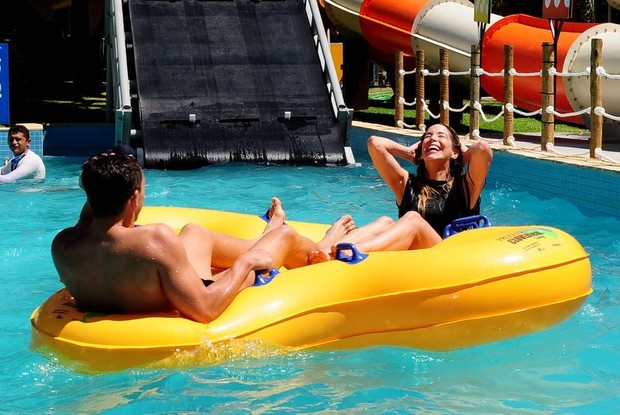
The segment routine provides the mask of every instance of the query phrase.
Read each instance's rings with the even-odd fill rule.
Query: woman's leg
[[[420,216],[417,212],[409,211],[392,226],[384,232],[372,238],[369,238],[357,244],[358,249],[362,252],[369,252],[419,249],[432,247],[441,241],[441,238],[425,219]]]

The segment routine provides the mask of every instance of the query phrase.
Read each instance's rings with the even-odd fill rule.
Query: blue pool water
[[[530,193],[490,179],[483,197],[483,210],[496,224],[543,224],[558,227],[574,235],[591,255],[595,288],[584,307],[571,319],[547,331],[507,341],[445,353],[433,353],[393,347],[380,347],[332,352],[309,351],[261,358],[249,358],[188,370],[138,370],[96,375],[77,373],[30,349],[30,312],[60,287],[49,253],[49,244],[58,230],[74,223],[85,198],[76,183],[82,159],[50,157],[45,159],[49,176],[45,183],[22,183],[0,186],[0,211],[3,215],[0,245],[1,292],[0,343],[0,413],[32,414],[55,413],[155,414],[160,413],[262,414],[294,413],[401,414],[409,413],[460,414],[613,414],[620,405],[620,221],[614,217],[584,216],[576,206],[560,198],[539,198]],[[214,166],[187,172],[147,171],[147,205],[173,205],[222,209],[263,214],[272,195],[281,197],[290,219],[331,222],[345,212],[353,215],[359,225],[384,214],[396,214],[390,191],[381,181],[363,151],[363,143],[354,147],[358,166],[321,168],[243,165]],[[497,153],[492,169],[501,169],[505,156]],[[524,159],[523,172],[529,169]]]

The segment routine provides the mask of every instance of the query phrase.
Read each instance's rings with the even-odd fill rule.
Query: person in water
[[[8,143],[9,147],[13,153],[14,157],[6,162],[6,164],[0,168],[0,184],[5,183],[10,183],[20,179],[43,179],[47,176],[44,164],[40,156],[30,149],[31,140],[29,129],[23,125],[12,125],[8,131]]]
[[[441,241],[444,229],[456,219],[480,213],[480,196],[483,190],[493,157],[492,148],[484,141],[478,140],[468,147],[462,144],[456,131],[445,124],[434,124],[423,134],[421,140],[408,147],[385,137],[371,136],[368,140],[368,150],[374,165],[395,196],[399,219],[395,221],[385,216],[370,224],[356,229],[346,235],[345,241],[355,244],[360,252],[429,248]],[[333,246],[328,250],[315,251],[311,255],[311,262],[322,262],[332,258],[335,250]],[[416,175],[401,166],[398,159],[406,160],[418,166]]]
[[[80,181],[87,198],[77,224],[59,232],[53,240],[51,248],[53,260],[61,281],[74,297],[79,306],[92,311],[121,313],[127,314],[175,310],[196,321],[209,322],[221,314],[240,291],[254,283],[257,273],[283,266],[289,269],[309,264],[309,252],[328,247],[342,239],[355,226],[350,216],[344,216],[334,223],[322,241],[315,243],[295,232],[292,227],[284,226],[285,213],[278,198],[273,198],[267,225],[263,234],[252,240],[241,239],[208,230],[196,224],[186,224],[178,235],[169,226],[162,224],[134,225],[144,204],[145,194],[145,179],[139,162],[131,155],[117,152],[94,155],[83,165]],[[212,269],[223,270],[213,276]]]

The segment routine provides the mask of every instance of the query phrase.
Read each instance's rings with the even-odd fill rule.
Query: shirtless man
[[[87,202],[76,225],[60,232],[52,242],[52,257],[61,280],[80,306],[94,311],[124,313],[137,313],[175,310],[196,321],[209,322],[220,315],[240,291],[254,283],[257,272],[285,266],[290,269],[308,264],[308,254],[315,250],[328,247],[339,240],[355,226],[349,215],[337,221],[323,240],[318,244],[301,236],[288,226],[283,226],[284,214],[279,200],[274,197],[270,211],[270,222],[262,236],[254,240],[246,240],[210,231],[196,224],[187,224],[178,235],[169,227],[163,224],[134,225],[144,203],[145,193],[145,180],[139,163],[133,156],[117,152],[97,154],[84,163],[80,180],[87,197]],[[213,277],[211,268],[224,270]]]

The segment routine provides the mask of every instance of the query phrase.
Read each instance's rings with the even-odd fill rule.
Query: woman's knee
[[[399,220],[399,221],[408,222],[418,222],[422,220],[424,220],[420,214],[418,212],[414,211],[407,211]]]
[[[189,223],[185,225],[184,225],[179,234],[179,236],[183,236],[201,234],[207,231],[206,230],[206,229],[197,224],[193,223]]]
[[[374,227],[376,232],[384,232],[394,226],[395,222],[391,217],[385,216],[380,216],[374,223]]]
[[[395,222],[391,217],[387,216],[381,216],[381,217],[377,219],[377,222],[381,224],[383,226],[390,226],[394,225]]]

